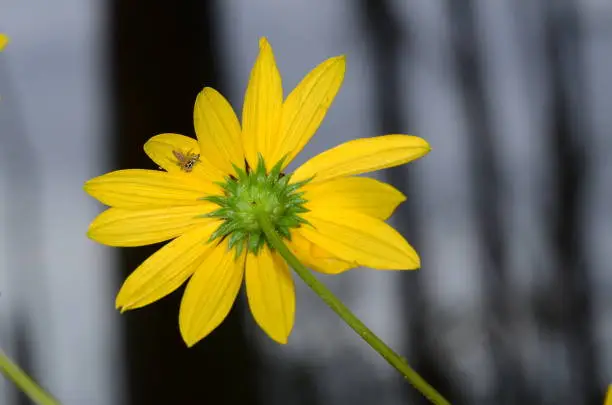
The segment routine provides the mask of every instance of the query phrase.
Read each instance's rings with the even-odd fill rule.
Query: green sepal
[[[227,221],[223,223],[211,234],[209,241],[210,240],[211,241],[216,239],[217,238],[222,238],[233,232],[237,231],[240,227],[240,224],[234,221]]]
[[[225,205],[226,197],[222,196],[214,195],[210,195],[212,196],[208,196],[200,198],[200,200],[205,201],[211,202],[221,206],[223,206]]]
[[[229,236],[228,245],[229,249],[235,248],[235,257],[238,258],[241,254],[244,249],[246,241],[248,234],[240,230],[236,230]]]
[[[256,254],[258,253],[263,245],[262,241],[263,242],[265,242],[265,238],[264,238],[262,233],[260,232],[254,232],[249,235],[248,245],[249,251],[250,251]]]

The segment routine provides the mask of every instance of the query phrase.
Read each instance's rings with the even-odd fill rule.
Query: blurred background
[[[409,196],[391,221],[421,253],[423,266],[419,272],[382,272],[360,269],[323,280],[370,326],[454,404],[601,405],[605,389],[612,380],[612,118],[612,2],[604,0],[298,0],[156,1],[0,0],[0,30],[13,38],[0,59],[0,346],[66,405],[249,404],[372,404],[383,405],[427,403],[299,281],[296,324],[287,346],[276,345],[259,330],[241,298],[226,322],[193,349],[186,349],[176,327],[181,290],[155,304],[121,316],[114,308],[114,297],[124,277],[158,247],[115,249],[99,246],[85,237],[88,224],[103,208],[81,190],[83,181],[113,169],[153,166],[141,149],[144,142],[156,133],[173,132],[193,135],[192,110],[196,94],[204,86],[216,87],[239,111],[260,35],[269,37],[288,93],[308,70],[331,55],[347,54],[348,68],[344,84],[317,136],[297,159],[297,163],[346,140],[395,132],[419,135],[430,142],[434,150],[422,160],[377,174]],[[0,379],[0,405],[29,404],[6,380]]]

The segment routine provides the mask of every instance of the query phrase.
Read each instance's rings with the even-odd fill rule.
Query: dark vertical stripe
[[[193,107],[196,95],[205,85],[220,88],[219,41],[214,1],[188,0],[175,2],[144,0],[116,0],[111,3],[112,110],[115,116],[114,144],[117,168],[154,167],[143,152],[143,145],[147,139],[156,134],[170,132],[193,136]],[[149,307],[124,314],[125,326],[128,402],[135,405],[200,404],[256,404],[254,377],[256,366],[252,344],[246,341],[243,331],[241,303],[236,306],[228,318],[219,328],[193,348],[189,350],[182,341],[178,330],[178,311],[183,288]],[[120,271],[124,278],[160,246],[121,250]]]
[[[577,400],[576,405],[601,403],[597,374],[598,369],[593,320],[593,305],[590,297],[592,285],[583,248],[585,231],[581,214],[584,202],[584,187],[587,182],[586,159],[584,138],[588,130],[583,112],[588,108],[584,102],[585,96],[584,74],[581,63],[582,30],[576,4],[570,1],[547,3],[546,34],[553,102],[550,120],[552,127],[549,135],[552,152],[552,170],[554,177],[552,205],[548,216],[549,235],[559,265],[556,269],[559,288],[551,290],[548,299],[554,310],[547,312],[560,315],[552,319],[544,319],[546,327],[554,333],[560,335],[567,344],[570,379],[572,383],[572,390]]]
[[[511,336],[515,333],[516,321],[509,310],[512,298],[508,292],[507,245],[501,211],[502,206],[500,198],[504,195],[495,138],[495,129],[491,119],[491,111],[486,101],[487,97],[485,89],[483,61],[489,56],[483,53],[483,43],[476,33],[475,6],[473,0],[467,0],[460,3],[450,0],[448,4],[451,24],[451,48],[467,125],[467,140],[469,147],[468,167],[473,184],[475,216],[479,244],[482,248],[483,270],[481,276],[483,280],[484,326],[494,371],[495,383],[489,401],[504,404],[529,403],[535,394],[529,392],[519,355],[522,349]]]

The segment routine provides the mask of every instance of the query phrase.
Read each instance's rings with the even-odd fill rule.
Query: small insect
[[[187,172],[191,172],[196,163],[200,160],[200,154],[195,154],[190,151],[185,154],[184,155],[181,151],[173,150],[174,155],[178,161],[178,165],[183,171]]]

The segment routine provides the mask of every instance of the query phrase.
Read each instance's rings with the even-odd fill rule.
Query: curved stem
[[[22,391],[35,403],[39,405],[59,405],[61,404],[45,391],[18,366],[10,359],[6,355],[1,349],[0,352],[0,372],[7,378],[13,381],[18,388]]]
[[[351,312],[334,294],[311,273],[287,247],[275,230],[266,214],[262,212],[258,214],[258,221],[269,242],[280,254],[309,287],[364,340],[390,364],[397,370],[418,390],[435,405],[451,405],[448,401],[430,385],[413,369],[407,363],[403,358],[396,353]]]

